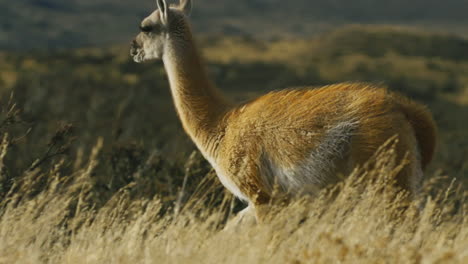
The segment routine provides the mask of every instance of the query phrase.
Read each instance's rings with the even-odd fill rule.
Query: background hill
[[[353,23],[394,24],[418,27],[431,31],[440,31],[466,34],[468,1],[458,0],[437,1],[433,0],[392,1],[380,0],[317,0],[313,1],[303,0],[284,1],[280,0],[195,0],[193,16],[195,28],[198,32],[228,34],[232,35],[245,34],[267,37],[290,35],[301,36],[322,32],[339,25]],[[0,49],[51,49],[128,42],[136,32],[138,23],[155,7],[155,0],[128,1],[124,0],[65,0],[0,0]]]
[[[468,41],[462,38],[416,32],[398,28],[367,26],[349,26],[309,39],[290,39],[262,40],[241,36],[204,36],[199,41],[212,77],[228,96],[237,100],[245,100],[266,92],[287,87],[309,85],[316,86],[339,82],[364,81],[385,85],[429,105],[434,114],[440,129],[440,141],[438,155],[433,169],[443,169],[453,175],[465,179],[468,172],[468,143],[465,136],[467,129],[465,120],[468,112]],[[98,136],[105,138],[104,148],[111,158],[116,147],[131,150],[132,168],[137,169],[143,157],[134,157],[135,153],[149,153],[156,148],[171,162],[183,162],[194,147],[183,131],[176,116],[163,67],[160,63],[135,64],[129,56],[127,45],[108,48],[91,48],[51,52],[17,53],[6,52],[0,53],[0,93],[2,105],[7,106],[13,91],[17,109],[22,109],[25,123],[20,126],[24,131],[15,127],[9,134],[24,134],[30,128],[27,140],[18,145],[7,157],[14,171],[27,167],[44,151],[46,138],[51,138],[61,122],[75,124],[77,147],[89,150]],[[111,160],[103,161],[106,171],[101,173],[103,183],[110,178],[125,179],[125,174],[111,170]],[[183,180],[174,176],[173,181]]]

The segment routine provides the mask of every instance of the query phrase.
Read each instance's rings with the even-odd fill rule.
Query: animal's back
[[[364,163],[384,142],[394,135],[399,135],[398,157],[402,159],[408,151],[413,157],[410,163],[425,167],[432,156],[435,138],[434,125],[430,115],[424,107],[403,97],[379,87],[358,83],[333,85],[315,89],[308,88],[284,90],[270,93],[238,107],[230,115],[228,119],[222,154],[225,158],[220,164],[226,176],[232,178],[232,182],[240,187],[240,191],[249,197],[249,188],[259,188],[266,195],[271,192],[274,184],[279,184],[284,190],[293,192],[314,191],[338,180],[340,175],[346,175],[357,165]],[[398,178],[404,188],[409,188],[415,182],[410,175],[414,169],[409,168]],[[421,161],[416,160],[418,155],[422,157]],[[413,153],[420,149],[421,153]]]

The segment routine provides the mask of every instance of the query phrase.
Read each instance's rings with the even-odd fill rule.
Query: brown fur
[[[405,189],[415,192],[422,176],[422,169],[426,168],[433,156],[436,140],[436,128],[430,113],[425,107],[402,96],[373,85],[360,83],[348,83],[332,85],[320,88],[299,88],[272,92],[246,103],[237,105],[229,103],[209,80],[192,37],[190,26],[186,17],[191,1],[185,0],[180,7],[173,7],[166,11],[167,22],[160,22],[160,11],[156,11],[141,23],[159,29],[151,34],[140,33],[132,45],[132,54],[138,62],[153,53],[149,59],[163,58],[176,108],[185,130],[216,170],[220,179],[226,187],[241,198],[247,200],[260,219],[266,210],[265,206],[271,199],[274,184],[278,177],[286,177],[284,182],[298,185],[290,177],[304,177],[296,172],[315,172],[309,183],[283,192],[314,192],[326,185],[339,181],[339,175],[347,175],[357,166],[366,162],[380,146],[396,134],[399,140],[396,150],[399,161],[406,158],[407,164],[397,177],[397,184]],[[160,7],[166,6],[164,0],[157,0]]]
[[[423,168],[429,162],[435,147],[435,125],[428,111],[422,106],[400,95],[388,92],[386,89],[356,82],[355,84],[340,84],[314,89],[310,88],[294,89],[273,92],[232,109],[226,116],[225,136],[217,154],[221,167],[226,168],[227,174],[236,176],[232,180],[240,186],[242,191],[252,197],[259,195],[262,200],[268,200],[268,193],[257,170],[262,153],[268,153],[274,162],[285,167],[293,167],[305,159],[321,140],[328,127],[338,122],[355,119],[359,124],[351,142],[349,156],[353,163],[346,168],[338,168],[338,172],[348,173],[356,166],[367,161],[382,144],[394,135],[399,135],[399,142],[397,150],[400,161],[410,151],[409,163],[417,162],[412,146],[416,144],[420,146]],[[398,179],[401,187],[410,190],[411,174],[410,167],[406,165]]]

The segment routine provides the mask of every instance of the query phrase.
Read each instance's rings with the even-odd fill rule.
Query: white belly
[[[307,193],[312,194],[316,192],[329,184],[336,183],[339,179],[337,172],[337,163],[346,164],[346,167],[350,166],[348,158],[349,145],[355,129],[357,122],[343,122],[337,124],[326,132],[324,137],[317,145],[314,149],[311,149],[309,155],[303,160],[297,162],[296,166],[288,167],[284,167],[274,162],[265,153],[261,159],[261,175],[263,180],[268,188],[272,189],[274,184],[278,184],[283,191],[297,194],[302,193]]]

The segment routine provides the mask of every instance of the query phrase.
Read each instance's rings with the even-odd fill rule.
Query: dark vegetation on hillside
[[[161,63],[134,64],[128,56],[128,47],[116,47],[107,49],[86,49],[48,53],[0,53],[0,132],[9,143],[9,148],[0,172],[0,196],[3,196],[29,172],[54,171],[53,164],[61,163],[60,171],[66,176],[86,161],[86,156],[102,137],[103,145],[91,188],[99,195],[93,196],[97,205],[102,204],[116,192],[125,188],[131,190],[132,195],[150,197],[157,194],[167,201],[174,201],[183,185],[187,193],[192,192],[204,176],[213,172],[199,154],[191,154],[195,148],[183,131],[174,111],[166,77]],[[386,28],[364,27],[352,27],[339,30],[312,40],[278,40],[267,42],[238,37],[208,37],[200,39],[211,76],[227,95],[238,100],[244,100],[270,90],[294,86],[311,85],[315,86],[344,81],[368,81],[386,85],[428,105],[433,112],[440,129],[440,142],[435,160],[427,176],[450,176],[466,182],[468,173],[468,123],[468,41],[459,38],[431,35]],[[45,179],[39,177],[33,187],[39,191]]]
[[[324,31],[339,25],[352,23],[391,24],[421,26],[431,31],[441,29],[446,32],[466,33],[468,2],[457,0],[438,1],[434,0],[414,0],[410,1],[396,0],[391,1],[381,0],[370,1],[366,0],[313,0],[286,0],[193,0],[195,6],[192,17],[198,33],[248,34],[269,37],[286,34],[297,35],[309,35]],[[79,0],[74,1],[52,0],[0,0],[0,48],[17,50],[26,49],[52,49],[128,42],[136,32],[138,23],[154,9],[156,5],[154,0],[129,1],[125,0]]]

